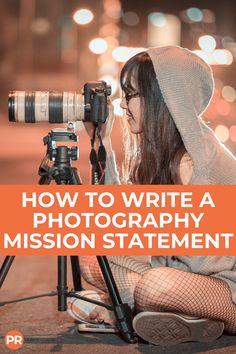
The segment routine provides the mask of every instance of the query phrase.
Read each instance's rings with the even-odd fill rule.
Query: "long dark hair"
[[[120,78],[121,87],[124,92],[128,90],[136,90],[140,93],[142,128],[142,132],[138,134],[132,134],[126,131],[124,138],[125,154],[123,169],[124,183],[143,184],[182,184],[179,171],[180,161],[186,151],[181,136],[167,107],[163,98],[154,69],[152,62],[149,56],[146,52],[142,52],[131,58],[123,67]]]

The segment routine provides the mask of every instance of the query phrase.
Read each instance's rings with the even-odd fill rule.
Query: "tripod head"
[[[77,173],[77,169],[71,166],[71,160],[77,160],[78,156],[78,147],[73,145],[70,149],[66,146],[57,146],[57,142],[78,142],[78,137],[75,133],[75,127],[73,123],[69,122],[67,126],[67,129],[59,128],[54,129],[49,132],[48,135],[43,138],[44,145],[47,145],[47,149],[46,154],[40,165],[38,174],[39,173],[40,177],[39,184],[49,184],[53,179],[58,184],[82,184],[80,178]]]
[[[38,173],[40,177],[39,184],[49,184],[53,179],[58,184],[82,184],[81,180],[77,173],[77,169],[71,166],[71,160],[78,160],[78,147],[73,145],[70,149],[66,146],[57,146],[57,142],[78,142],[78,137],[75,132],[76,127],[74,122],[68,122],[67,129],[59,128],[53,129],[42,139],[47,148],[46,154],[40,165]],[[105,184],[106,152],[106,151],[101,139],[101,126],[97,124],[94,124],[94,133],[93,137],[90,141],[91,145],[90,161],[91,165],[91,180],[92,184]],[[96,137],[96,133],[100,144],[97,153],[94,147]]]

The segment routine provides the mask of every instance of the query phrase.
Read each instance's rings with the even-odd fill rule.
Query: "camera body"
[[[9,94],[8,107],[9,117],[9,121],[14,122],[36,123],[41,122],[47,122],[57,124],[78,121],[85,121],[92,122],[96,124],[105,123],[108,116],[108,97],[111,93],[111,87],[103,81],[91,81],[84,84],[82,95],[76,92],[39,91],[11,91]]]
[[[85,109],[84,120],[89,121],[95,123],[105,123],[109,113],[108,110],[108,105],[107,98],[111,93],[111,86],[106,84],[104,81],[92,81],[84,84],[84,89],[84,93],[83,91],[84,97]]]

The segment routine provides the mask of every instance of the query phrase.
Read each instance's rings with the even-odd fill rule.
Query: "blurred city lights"
[[[216,64],[228,65],[232,64],[233,60],[233,56],[231,52],[225,49],[218,49],[213,52],[213,56],[216,62]]]
[[[212,53],[209,53],[202,50],[195,50],[194,53],[198,55],[201,58],[207,63],[210,65],[214,64],[213,63],[213,58]]]
[[[80,25],[85,25],[89,23],[93,20],[94,16],[92,12],[90,10],[86,9],[81,9],[79,10],[78,10],[74,13],[73,18],[76,23]]]
[[[106,42],[109,48],[113,48],[112,49],[118,46],[119,44],[119,43],[118,39],[112,36],[108,36],[103,39],[106,41]]]
[[[43,35],[47,34],[50,30],[51,29],[51,25],[48,19],[47,18],[39,17],[41,18],[37,18],[32,22],[31,26],[32,32],[33,32],[38,35]]]
[[[120,29],[119,26],[114,23],[109,23],[105,24],[100,28],[99,33],[100,36],[103,37],[109,36],[118,37],[120,33]]]
[[[109,75],[106,75],[102,76],[98,79],[104,81],[111,86],[111,96],[112,96],[117,92],[118,88],[118,80],[113,77],[114,76]]]
[[[227,101],[233,103],[236,98],[236,92],[234,88],[230,86],[224,86],[221,93],[223,98]]]
[[[124,23],[130,26],[136,26],[139,22],[139,17],[136,12],[130,11],[126,12],[123,16],[122,19]]]
[[[106,15],[115,20],[121,19],[120,18],[122,14],[122,10],[121,5],[119,0],[106,0],[108,1],[104,1],[104,10],[106,14]]]
[[[118,116],[122,117],[124,115],[124,111],[123,110],[120,106],[121,102],[121,99],[119,98],[117,98],[113,100],[112,103],[112,104],[114,108],[114,113],[117,117]]]
[[[219,139],[222,143],[226,142],[229,138],[229,130],[226,126],[222,125],[218,125],[215,129],[215,133]]]
[[[203,19],[203,15],[202,11],[199,8],[193,7],[188,9],[187,8],[186,13],[187,15],[190,20],[194,22],[201,22]]]
[[[164,27],[166,25],[167,19],[166,21],[166,17],[163,13],[157,12],[153,13],[152,13],[148,15],[148,21],[153,25],[157,27]]]
[[[233,57],[232,53],[225,49],[217,49],[212,52],[212,53],[201,50],[198,50],[192,51],[200,57],[207,63],[210,65],[231,65],[233,61]]]
[[[151,20],[148,21],[148,25],[147,42],[148,46],[153,46],[176,45],[180,45],[181,29],[181,23],[178,17],[174,15],[170,14],[153,13],[148,17],[158,14],[158,15],[153,21]]]
[[[216,47],[216,42],[215,38],[209,35],[205,35],[203,36],[202,36],[198,39],[198,43],[201,49],[207,52],[213,52],[213,51]]]
[[[115,48],[112,53],[112,57],[118,62],[125,62],[130,59],[134,55],[146,50],[146,48],[138,48],[130,47],[120,46],[116,48]]]
[[[107,42],[102,38],[95,38],[89,42],[89,49],[95,54],[101,54],[105,52],[108,48]]]
[[[229,130],[230,139],[234,142],[236,142],[236,125],[232,125]]]

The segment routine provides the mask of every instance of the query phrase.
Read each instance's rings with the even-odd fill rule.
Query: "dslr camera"
[[[108,116],[108,96],[111,95],[111,86],[107,85],[105,81],[91,81],[84,84],[82,93],[74,92],[42,91],[10,91],[9,96],[8,104],[9,120],[12,122],[35,123],[42,122],[47,122],[56,124],[79,121],[83,121],[92,122],[96,124],[105,123]]]

